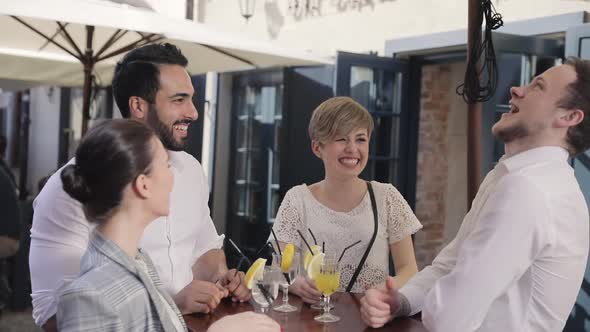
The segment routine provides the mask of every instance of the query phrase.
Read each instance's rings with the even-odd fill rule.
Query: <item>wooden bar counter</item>
[[[357,331],[385,331],[408,332],[427,332],[420,321],[412,318],[406,318],[396,319],[383,327],[378,329],[373,329],[364,324],[360,315],[360,296],[347,293],[337,293],[332,296],[331,302],[335,304],[335,308],[331,312],[340,317],[340,321],[326,324],[318,322],[313,319],[320,312],[319,310],[311,309],[309,305],[303,303],[299,297],[291,295],[289,303],[299,308],[299,311],[288,313],[277,312],[271,309],[267,314],[280,324],[284,332],[293,332],[320,331],[325,332],[332,331],[336,332]],[[254,310],[254,307],[248,303],[232,303],[230,299],[225,299],[215,311],[213,314],[196,314],[184,316],[186,323],[190,330],[197,332],[206,331],[211,324],[224,316]],[[280,295],[276,303],[281,301]]]

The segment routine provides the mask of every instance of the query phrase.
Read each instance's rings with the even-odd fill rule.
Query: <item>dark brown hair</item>
[[[115,68],[112,84],[114,98],[121,113],[124,118],[130,118],[129,98],[133,96],[137,96],[142,98],[150,104],[154,104],[157,92],[160,88],[160,72],[159,65],[165,64],[187,66],[188,61],[179,48],[172,44],[168,43],[150,44],[133,50],[127,53],[122,60],[118,62]]]
[[[137,120],[118,119],[104,122],[89,130],[76,150],[75,163],[65,166],[60,175],[63,185],[63,189],[73,198],[82,203],[84,212],[89,221],[99,223],[103,222],[111,217],[119,206],[122,200],[124,188],[141,174],[149,173],[149,169],[154,155],[152,139],[156,137],[152,129]]]
[[[567,95],[558,102],[558,107],[564,108],[569,110],[578,109],[584,113],[584,118],[582,122],[573,127],[569,128],[566,139],[570,147],[570,154],[575,155],[581,153],[590,148],[590,61],[584,60],[575,57],[571,57],[566,60],[565,64],[573,67],[577,75],[576,80],[567,86]]]

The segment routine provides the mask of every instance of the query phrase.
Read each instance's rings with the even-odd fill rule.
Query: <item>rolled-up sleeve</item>
[[[446,246],[437,256],[431,265],[426,267],[409,280],[399,291],[408,299],[411,311],[410,316],[422,311],[424,304],[424,299],[437,280],[446,275],[452,270],[456,262],[458,243],[457,236],[453,241]]]

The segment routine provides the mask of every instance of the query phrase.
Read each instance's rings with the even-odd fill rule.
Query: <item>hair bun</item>
[[[64,191],[70,195],[70,196],[78,201],[83,204],[87,202],[91,197],[91,192],[84,178],[78,173],[76,167],[71,164],[64,167],[62,171],[60,176],[62,181]]]

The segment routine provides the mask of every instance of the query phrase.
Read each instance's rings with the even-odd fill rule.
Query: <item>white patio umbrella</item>
[[[110,82],[115,64],[128,50],[155,42],[170,42],[178,45],[189,60],[188,70],[192,74],[214,71],[230,71],[273,66],[308,65],[331,63],[330,60],[314,56],[306,52],[281,48],[269,43],[252,41],[242,37],[219,31],[193,21],[173,19],[146,9],[131,7],[127,5],[98,0],[11,0],[0,1],[0,80],[14,80],[66,86],[83,86],[83,134],[86,130],[89,113],[90,95],[93,81],[105,85]]]

